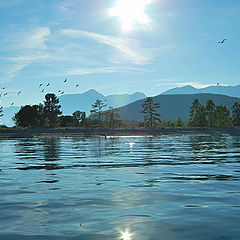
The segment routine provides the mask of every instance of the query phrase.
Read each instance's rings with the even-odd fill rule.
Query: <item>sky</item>
[[[240,0],[106,0],[0,0],[0,95],[1,106],[6,107],[11,105],[20,106],[43,102],[45,94],[49,92],[54,93],[59,96],[61,90],[66,94],[82,93],[90,89],[95,89],[104,95],[142,92],[149,96],[154,96],[172,88],[187,85],[191,85],[198,88],[219,84],[232,86],[240,84]],[[222,44],[217,43],[222,39],[228,39]]]

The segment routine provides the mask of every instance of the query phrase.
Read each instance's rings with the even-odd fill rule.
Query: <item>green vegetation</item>
[[[45,97],[44,104],[32,105],[28,105],[22,106],[20,110],[15,115],[13,119],[17,127],[36,128],[80,127],[85,128],[91,128],[102,127],[106,128],[133,127],[133,128],[140,127],[154,127],[158,128],[167,127],[185,127],[189,126],[200,127],[212,127],[235,126],[240,126],[240,104],[236,102],[234,104],[231,108],[232,111],[230,116],[230,111],[225,105],[216,105],[210,98],[205,105],[201,104],[199,100],[195,99],[189,109],[189,120],[179,118],[173,121],[169,120],[165,120],[161,121],[159,110],[160,104],[154,102],[152,97],[147,97],[142,105],[142,110],[140,113],[144,114],[144,121],[135,121],[137,120],[128,121],[120,120],[119,109],[114,109],[111,105],[107,111],[103,109],[108,105],[98,98],[92,106],[91,114],[88,118],[85,112],[78,110],[71,115],[62,115],[61,106],[59,103],[59,99],[52,93],[48,93]],[[0,107],[0,117],[2,117],[3,113],[2,107]]]
[[[159,103],[154,103],[152,97],[147,97],[143,104],[142,105],[143,110],[140,112],[144,114],[144,125],[148,127],[151,127],[156,126],[157,121],[158,122],[161,122],[160,118],[160,114],[156,112],[160,105]]]
[[[98,126],[101,127],[102,125],[102,109],[108,105],[106,104],[101,100],[99,99],[98,98],[94,104],[92,104],[92,108],[94,108],[90,111],[91,113],[91,118],[97,118],[98,120]]]
[[[231,109],[232,109],[232,120],[233,126],[240,126],[240,104],[236,102],[235,102]]]
[[[233,121],[233,125],[235,126],[239,126],[236,124],[240,124],[239,119],[240,121],[240,108],[238,103],[235,103],[233,107],[232,108],[232,115],[233,117],[231,119],[230,112],[226,107],[227,106],[220,105],[216,106],[212,100],[208,100],[205,106],[200,103],[198,99],[195,99],[192,104],[190,108],[190,115],[189,124],[190,126],[203,127],[216,127],[231,126]]]

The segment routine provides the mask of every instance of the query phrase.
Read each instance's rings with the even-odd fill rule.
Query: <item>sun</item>
[[[118,0],[118,1],[117,5],[113,8],[111,10],[111,15],[119,17],[122,25],[122,29],[126,31],[130,31],[136,23],[142,24],[146,24],[150,22],[150,20],[146,13],[144,12],[145,8],[150,2],[150,0]]]

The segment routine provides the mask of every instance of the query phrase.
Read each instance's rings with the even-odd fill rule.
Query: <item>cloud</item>
[[[99,34],[92,32],[78,30],[70,29],[65,29],[61,30],[62,35],[63,34],[74,38],[79,38],[83,37],[88,38],[103,44],[110,46],[116,50],[117,50],[127,58],[130,62],[138,65],[142,65],[148,63],[151,59],[147,53],[147,51],[143,49],[139,46],[139,42],[132,39],[128,39],[112,36]]]
[[[33,51],[40,50],[46,50],[47,48],[46,42],[51,33],[50,29],[46,27],[38,27],[30,31],[17,33],[11,36],[8,35],[7,38],[8,45],[7,50],[22,50],[20,51],[29,50],[27,51],[35,50]]]
[[[104,67],[100,68],[79,68],[65,71],[61,73],[46,74],[45,76],[51,77],[55,77],[64,75],[66,76],[83,75],[96,74],[100,73],[104,74],[105,73],[107,74],[120,72],[125,73],[139,72],[143,72],[146,70],[139,68],[133,68],[129,67],[125,68],[113,67]]]
[[[27,32],[26,31],[22,32],[15,33],[14,35],[9,35],[6,37],[8,43],[4,49],[6,51],[10,53],[11,57],[0,57],[5,63],[5,67],[3,76],[2,81],[6,82],[9,81],[15,77],[27,66],[39,60],[45,59],[49,58],[49,54],[47,52],[47,46],[46,42],[51,33],[50,29],[46,27],[38,27]]]

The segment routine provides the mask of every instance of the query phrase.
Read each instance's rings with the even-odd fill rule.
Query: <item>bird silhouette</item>
[[[58,90],[59,94],[61,91],[62,90]]]
[[[15,105],[13,104],[15,103],[11,103],[11,106]]]
[[[47,87],[51,84],[49,83],[45,86]]]
[[[20,90],[18,93],[18,96],[21,92]]]
[[[39,89],[42,85],[42,82],[39,86]]]
[[[3,90],[7,88],[5,87],[2,88]]]
[[[5,96],[9,93],[6,93],[2,96]]]
[[[65,78],[64,83],[67,82],[67,78]]]
[[[42,89],[41,92],[44,92],[44,89]]]
[[[79,86],[77,83],[76,88]]]
[[[224,39],[220,41],[218,41],[218,44],[222,44],[228,39]]]
[[[217,85],[218,87],[220,83],[217,83]]]
[[[64,91],[62,91],[61,94],[64,94]]]

